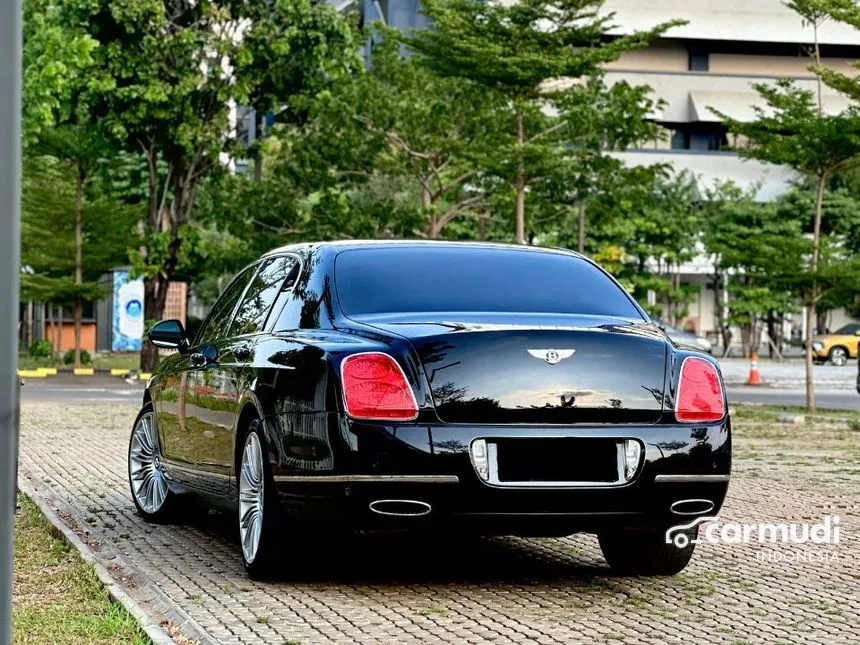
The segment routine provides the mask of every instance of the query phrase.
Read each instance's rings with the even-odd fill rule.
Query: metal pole
[[[0,645],[8,645],[11,641],[12,607],[12,574],[14,539],[14,521],[17,481],[18,401],[17,353],[18,349],[17,329],[19,302],[20,227],[21,107],[21,65],[22,61],[21,0],[0,0],[0,225],[3,231],[0,237]]]

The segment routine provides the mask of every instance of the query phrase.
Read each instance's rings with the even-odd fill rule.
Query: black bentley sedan
[[[272,251],[239,273],[226,289],[193,339],[176,320],[154,325],[149,338],[158,347],[179,350],[164,359],[150,381],[131,436],[128,460],[132,497],[142,517],[156,522],[172,518],[191,500],[237,512],[242,558],[251,577],[266,577],[298,528],[417,529],[490,535],[563,536],[582,531],[596,533],[607,562],[618,571],[634,574],[673,574],[684,568],[692,555],[697,519],[717,513],[725,497],[731,465],[730,423],[720,371],[710,355],[676,347],[616,281],[586,257],[566,251],[494,244],[396,241],[364,242],[348,241],[289,246]]]

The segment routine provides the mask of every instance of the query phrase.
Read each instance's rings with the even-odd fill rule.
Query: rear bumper
[[[553,534],[558,532],[597,531],[609,526],[670,526],[697,515],[715,515],[725,499],[731,467],[731,442],[730,421],[706,426],[675,425],[567,427],[444,425],[390,425],[367,423],[348,423],[349,442],[332,442],[332,464],[349,466],[342,469],[310,472],[276,467],[275,480],[281,499],[289,510],[312,522],[348,524],[365,528],[398,528],[445,524],[488,534]],[[629,483],[606,487],[579,486],[553,487],[494,487],[479,479],[468,454],[473,439],[513,438],[592,437],[639,440],[644,447],[638,472]],[[429,506],[430,511],[412,516],[394,516],[371,511],[371,504],[380,500],[412,500]],[[681,515],[670,510],[677,501],[707,500]]]

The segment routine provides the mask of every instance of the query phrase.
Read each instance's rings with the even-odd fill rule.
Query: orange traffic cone
[[[758,357],[756,353],[752,353],[751,356],[750,370],[748,378],[747,385],[762,385],[763,381],[758,367]]]

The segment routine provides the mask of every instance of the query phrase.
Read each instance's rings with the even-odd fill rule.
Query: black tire
[[[237,489],[240,493],[239,520],[238,524],[241,556],[247,573],[253,580],[270,580],[278,574],[282,560],[280,556],[284,552],[286,544],[283,518],[269,463],[262,423],[258,418],[250,421],[248,429],[243,438],[243,447],[239,457],[236,475]],[[248,443],[256,440],[262,449],[263,492],[262,497],[262,520],[257,547],[253,556],[249,558],[244,545],[241,525],[243,521],[241,501],[241,484],[243,459]]]
[[[668,576],[677,574],[685,568],[692,557],[698,532],[698,527],[675,533],[687,536],[686,545],[680,548],[674,543],[665,543],[665,530],[633,530],[621,529],[600,533],[598,537],[601,549],[607,562],[614,571],[623,575],[658,576]]]
[[[165,480],[164,485],[166,490],[163,501],[157,508],[145,507],[138,498],[140,493],[136,491],[133,470],[132,452],[135,445],[135,436],[143,419],[148,415],[154,427],[155,421],[154,410],[151,402],[147,402],[142,407],[134,422],[129,442],[127,461],[128,475],[130,491],[133,502],[139,515],[148,522],[155,523],[164,523],[174,521],[178,516],[178,510],[180,506],[180,496],[171,490]],[[154,447],[155,453],[157,470],[161,452],[157,432],[154,432]]]

